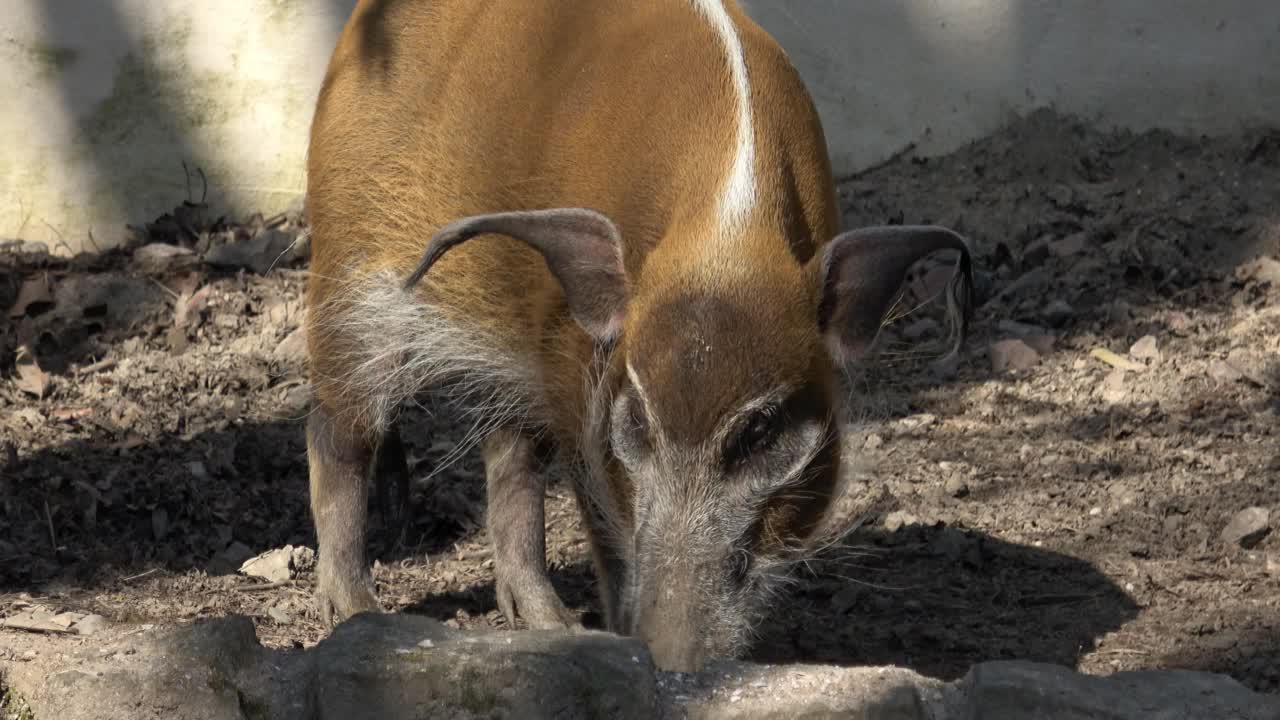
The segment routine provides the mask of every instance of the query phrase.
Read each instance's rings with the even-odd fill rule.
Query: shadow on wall
[[[31,11],[41,27],[36,33],[50,68],[38,86],[60,101],[63,118],[49,123],[51,147],[52,176],[65,178],[65,216],[74,227],[76,218],[120,218],[118,226],[90,228],[95,240],[77,236],[62,239],[73,251],[113,243],[126,236],[125,223],[141,226],[185,199],[200,201],[206,190],[197,169],[208,175],[208,199],[215,213],[247,213],[265,209],[257,204],[298,195],[305,138],[282,137],[279,147],[262,147],[260,137],[277,137],[295,127],[304,135],[314,100],[304,89],[318,84],[333,44],[355,0],[335,0],[316,9],[277,0],[249,0],[229,7],[225,22],[210,21],[208,11],[128,0],[85,3],[74,0],[30,0]],[[285,77],[308,58],[321,58],[309,71],[315,78]],[[242,15],[257,13],[245,28]],[[57,184],[44,178],[39,182],[61,190]],[[291,30],[297,31],[292,39],[278,39]]]
[[[82,185],[91,197],[69,199],[101,210],[94,215],[126,218],[137,225],[155,216],[132,217],[127,214],[137,208],[155,208],[157,214],[187,196],[188,186],[182,164],[193,168],[211,168],[215,163],[211,149],[196,141],[190,130],[214,120],[222,110],[192,85],[199,79],[186,77],[170,51],[182,45],[196,29],[176,25],[173,37],[140,32],[125,14],[125,3],[115,0],[87,3],[74,0],[43,0],[34,4],[41,13],[48,45],[91,48],[92,56],[70,56],[56,79],[66,114],[75,126],[73,144],[90,159],[90,178]],[[145,143],[154,157],[165,153],[173,159],[169,166],[141,166],[129,158],[140,151],[140,143]],[[86,98],[100,98],[91,112],[82,115],[80,107]],[[203,189],[197,177],[191,200],[199,201]],[[98,229],[110,236],[125,228]]]

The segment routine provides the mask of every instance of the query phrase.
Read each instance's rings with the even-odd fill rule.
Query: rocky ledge
[[[91,718],[164,718],[168,720],[272,720],[470,718],[651,718],[933,720],[1037,719],[1176,720],[1191,719],[1280,720],[1280,697],[1255,693],[1226,676],[1187,671],[1122,672],[1108,677],[1085,676],[1059,666],[1022,662],[984,662],[955,682],[943,683],[900,668],[849,668],[799,665],[770,666],[731,662],[692,676],[656,672],[642,643],[597,632],[464,633],[426,618],[406,615],[361,615],[345,623],[313,649],[281,651],[260,646],[249,618],[230,617],[183,628],[122,633],[106,644],[83,645],[58,653],[58,662],[34,673],[19,660],[0,661],[1,684],[25,699],[35,720],[87,720]]]

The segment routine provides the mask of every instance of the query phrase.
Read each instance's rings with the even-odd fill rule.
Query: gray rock
[[[291,332],[277,345],[272,354],[274,359],[280,362],[302,362],[306,359],[307,347],[307,331],[305,326],[301,326]]]
[[[931,720],[953,716],[938,713],[945,703],[942,682],[924,678],[904,668],[842,668],[806,665],[780,666],[760,666],[737,663],[727,663],[694,676],[663,673],[661,680],[668,718],[694,720],[843,720]]]
[[[650,719],[659,716],[654,671],[648,652],[640,642],[597,632],[572,633],[544,631],[465,636],[427,618],[366,613],[344,624],[316,648],[315,697],[319,720],[371,717],[392,720],[432,717],[467,718],[620,718]]]
[[[1075,317],[1075,310],[1070,304],[1063,300],[1059,299],[1055,299],[1048,304],[1042,311],[1041,316],[1047,323],[1054,327],[1059,327],[1065,324]]]
[[[1237,271],[1237,277],[1248,280],[1253,280],[1274,285],[1280,285],[1280,261],[1268,256],[1260,256],[1240,267]]]
[[[1132,345],[1129,350],[1129,355],[1133,358],[1140,361],[1148,361],[1152,364],[1158,364],[1162,358],[1162,354],[1158,347],[1157,339],[1152,335],[1146,335],[1141,338]]]
[[[1244,348],[1236,348],[1229,352],[1225,362],[1240,372],[1243,377],[1253,384],[1263,387],[1270,385],[1267,376],[1267,369],[1270,358],[1262,353],[1257,352]]]
[[[102,634],[123,639],[105,646],[56,634],[66,645],[40,655],[59,659],[46,675],[10,671],[27,666],[19,659],[0,660],[7,687],[29,702],[34,717],[79,720],[105,717],[200,720],[325,720],[333,718],[530,718],[695,718],[699,720],[750,720],[778,718],[892,720],[988,720],[1008,718],[1047,720],[1188,720],[1201,718],[1280,719],[1280,697],[1254,693],[1224,675],[1188,671],[1124,672],[1105,677],[1081,675],[1065,667],[1025,662],[989,662],[974,667],[964,678],[947,684],[903,668],[794,665],[780,667],[728,662],[691,675],[656,673],[649,655],[640,642],[599,632],[539,631],[469,634],[424,617],[373,613],[353,617],[314,648],[304,651],[270,650],[259,645],[249,618],[231,617],[173,630]]]
[[[1049,244],[1049,249],[1052,254],[1058,257],[1068,257],[1082,252],[1086,246],[1087,235],[1083,232],[1079,232],[1067,236],[1059,240],[1054,241]]]
[[[1221,538],[1226,545],[1233,546],[1240,546],[1248,549],[1256,544],[1270,531],[1270,513],[1268,509],[1260,507],[1249,507],[1237,513],[1221,532]]]
[[[81,653],[82,663],[51,674],[36,692],[24,692],[36,718],[57,718],[61,720],[96,720],[104,718],[211,720],[243,720],[247,718],[304,717],[285,714],[286,702],[302,702],[302,692],[269,682],[272,668],[268,658],[272,653],[258,645],[250,619],[242,617],[231,617],[188,628],[148,634],[105,656],[101,653]]]
[[[1014,337],[1021,338],[1047,334],[1046,330],[1036,325],[1021,322],[1007,318],[1003,318],[997,321],[997,330],[1002,333]]]
[[[914,515],[909,512],[901,510],[896,510],[887,514],[883,520],[883,526],[890,532],[895,532],[905,526],[915,524],[919,521]]]
[[[235,572],[242,564],[253,556],[253,550],[240,541],[234,541],[210,560],[208,570],[212,574],[227,574]]]
[[[211,248],[204,254],[204,261],[211,266],[226,270],[248,269],[260,275],[266,275],[274,266],[286,264],[297,257],[297,235],[286,231],[272,229],[264,231],[250,240],[224,243]]]
[[[1244,373],[1225,360],[1215,359],[1209,363],[1208,374],[1213,379],[1223,383],[1231,383],[1244,378]]]
[[[106,308],[104,322],[110,326],[127,327],[139,318],[168,307],[168,296],[165,290],[149,278],[103,274],[68,275],[54,289],[56,308],[53,312],[41,316],[41,320],[56,318],[63,320],[80,321],[88,308]]]
[[[39,632],[62,633],[68,631],[69,624],[58,621],[59,616],[46,608],[37,606],[14,614],[0,620],[0,628],[7,628],[32,632]]]
[[[958,474],[953,474],[947,478],[944,484],[944,490],[946,494],[952,497],[961,498],[967,496],[969,492],[969,487],[966,479]]]
[[[1232,718],[1238,720],[1276,720],[1280,715],[1280,699],[1254,693],[1230,678],[1213,674],[1175,670],[1124,672],[1102,677],[1082,675],[1062,666],[1028,662],[998,661],[976,665],[955,688],[967,696],[974,720],[1005,718],[1036,718],[1040,720],[1083,720],[1096,718],[1110,720],[1206,720],[1210,718]]]
[[[992,371],[998,373],[1013,370],[1025,370],[1034,366],[1039,362],[1040,356],[1038,352],[1022,339],[1009,339],[993,343],[989,349]]]
[[[96,614],[89,614],[82,618],[74,624],[72,629],[80,635],[85,636],[95,635],[107,627],[109,623],[103,616]]]
[[[277,623],[283,625],[288,625],[292,623],[293,619],[292,615],[282,608],[274,606],[267,609],[268,616]]]
[[[251,577],[259,578],[267,581],[281,583],[289,580],[295,575],[293,559],[296,548],[290,544],[286,546],[265,552],[247,560],[239,567],[239,572]]]
[[[1120,368],[1116,368],[1111,370],[1099,385],[1098,392],[1101,398],[1109,404],[1116,404],[1121,403],[1128,399],[1130,392],[1125,370]]]

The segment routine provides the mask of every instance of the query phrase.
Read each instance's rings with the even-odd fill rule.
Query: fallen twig
[[[141,573],[128,577],[122,579],[121,582],[126,583],[134,581],[158,572],[160,568],[153,568]]]
[[[270,590],[294,585],[294,580],[286,580],[235,588],[238,592],[254,592]]]
[[[82,376],[91,374],[115,367],[118,361],[113,358],[105,358],[79,369],[78,374]]]
[[[51,540],[51,547],[56,553],[58,546],[56,540],[56,534],[49,505],[46,498],[43,502],[47,525]]]
[[[1111,366],[1119,369],[1138,372],[1146,369],[1145,365],[1128,359],[1113,352],[1105,348],[1099,347],[1090,351],[1091,356]]]

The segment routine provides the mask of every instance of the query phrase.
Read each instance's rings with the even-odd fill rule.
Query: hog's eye
[[[729,458],[730,462],[740,462],[751,456],[768,448],[776,439],[782,428],[783,414],[778,408],[771,407],[759,410],[752,414],[738,436],[737,441],[730,449]]]
[[[631,395],[626,402],[626,412],[629,429],[634,433],[641,436],[647,436],[648,432],[648,419],[645,413],[643,405],[637,396]]]

